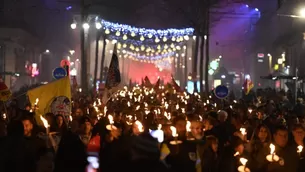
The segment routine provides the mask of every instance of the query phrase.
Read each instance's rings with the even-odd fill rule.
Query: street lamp
[[[98,28],[98,30],[102,28],[102,24],[99,22],[96,22],[95,24],[97,30]]]
[[[71,50],[69,51],[72,56],[75,52],[75,50]]]
[[[305,8],[302,8],[300,11],[300,16],[303,18],[305,18]]]
[[[49,53],[51,52],[47,49],[46,48],[45,53]]]
[[[76,23],[73,23],[70,25],[71,29],[76,29],[77,25]]]
[[[87,30],[91,27],[90,26],[88,23],[84,23],[83,26],[84,29]]]

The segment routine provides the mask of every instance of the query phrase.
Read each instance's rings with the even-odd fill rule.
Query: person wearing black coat
[[[69,171],[78,172],[83,172],[85,171],[88,164],[87,157],[86,147],[85,146],[80,139],[78,135],[73,133],[69,130],[67,133],[63,135],[61,140],[59,144],[58,150],[55,159],[55,165],[54,172],[65,172]]]

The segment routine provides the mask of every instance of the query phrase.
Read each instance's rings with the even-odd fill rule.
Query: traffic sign
[[[66,69],[65,69],[61,67],[58,67],[54,69],[52,74],[53,76],[53,78],[58,79],[60,79],[66,76],[67,76],[67,72]]]
[[[229,94],[229,90],[226,86],[222,85],[217,86],[214,90],[214,93],[217,98],[221,99],[225,99]]]

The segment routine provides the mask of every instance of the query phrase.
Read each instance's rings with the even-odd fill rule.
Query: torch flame
[[[39,98],[36,98],[35,103],[35,105],[37,105],[39,101]]]
[[[108,117],[110,125],[114,124],[113,117],[112,115],[108,115]]]
[[[300,145],[296,148],[298,148],[298,151],[296,152],[301,153],[303,149],[303,147],[304,146]]]
[[[144,128],[141,122],[139,121],[135,121],[136,126],[137,125],[139,132],[143,132],[144,130]]]
[[[139,104],[136,108],[136,111],[140,109],[140,105]]]
[[[42,121],[45,128],[48,128],[49,126],[48,121],[42,116],[40,116],[41,121]]]
[[[191,122],[189,121],[187,121],[186,128],[187,132],[191,132]]]
[[[173,126],[171,126],[170,129],[172,132],[172,136],[174,137],[178,137],[177,131],[175,127]]]
[[[275,145],[271,144],[270,143],[269,149],[270,147],[270,154],[274,154],[275,150]]]
[[[241,162],[244,167],[248,161],[248,160],[244,158],[240,158],[240,162]]]
[[[247,133],[245,128],[240,128],[240,131],[242,135],[246,135]]]
[[[162,124],[159,124],[158,126],[158,130],[161,130],[162,128]]]

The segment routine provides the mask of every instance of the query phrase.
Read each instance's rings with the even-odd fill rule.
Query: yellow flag
[[[40,115],[43,115],[49,112],[55,113],[53,114],[55,115],[59,114],[66,115],[70,115],[71,103],[71,92],[70,81],[69,77],[65,77],[63,78],[55,81],[28,91],[27,94],[31,103],[34,107],[35,103],[37,103],[37,108],[39,108],[35,111],[36,115],[35,119],[36,117],[37,122],[40,121]]]
[[[170,154],[170,150],[166,144],[162,144],[160,152],[161,152],[161,154],[160,159],[163,160]]]

